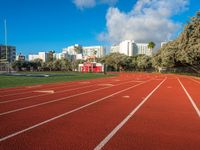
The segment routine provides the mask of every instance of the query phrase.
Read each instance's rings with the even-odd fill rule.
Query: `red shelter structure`
[[[103,72],[104,71],[104,67],[103,64],[94,62],[86,62],[82,64],[79,64],[79,72]]]

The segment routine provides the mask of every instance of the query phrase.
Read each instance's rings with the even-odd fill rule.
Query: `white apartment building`
[[[83,47],[83,57],[87,59],[87,57],[91,57],[94,56],[98,58],[100,58],[104,56],[106,52],[106,51],[105,47],[101,46],[86,46],[88,47]]]
[[[46,62],[48,59],[48,53],[44,52],[40,52],[37,54],[32,54],[28,55],[28,60],[30,61],[34,61],[36,59],[40,59],[44,62]]]
[[[71,58],[78,59],[88,59],[86,58],[97,56],[95,57],[100,58],[104,56],[106,52],[106,51],[105,47],[101,46],[81,46],[77,44],[74,45],[74,46],[70,46],[66,48],[63,48],[63,54],[64,52],[68,54],[67,55],[71,56]],[[82,48],[82,53],[78,54],[75,50],[75,47],[76,47],[79,46]]]
[[[137,53],[140,54],[144,54],[150,56],[152,56],[152,49],[148,48],[148,44],[146,43],[136,43],[136,45],[135,49],[137,49]]]
[[[112,53],[116,53],[120,51],[120,46],[118,45],[113,45],[112,47],[111,45],[110,52]]]
[[[150,56],[152,56],[152,49],[150,49],[148,48],[148,44],[146,43],[136,43],[132,40],[124,40],[126,41],[122,41],[119,45],[115,45],[111,47],[111,53],[116,52],[118,52],[124,54],[128,56],[131,56],[140,54],[144,54]]]

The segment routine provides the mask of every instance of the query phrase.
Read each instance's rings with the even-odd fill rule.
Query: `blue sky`
[[[62,47],[63,48],[77,43],[83,45],[108,45],[129,38],[140,42],[146,42],[151,38],[143,38],[149,36],[144,32],[142,37],[138,36],[141,31],[138,27],[142,27],[142,25],[135,26],[137,19],[148,18],[149,11],[141,15],[138,12],[136,15],[136,9],[133,8],[140,5],[139,1],[133,0],[60,0],[0,0],[1,7],[0,12],[0,43],[4,44],[4,19],[7,19],[8,37],[8,44],[17,46],[17,53],[22,52],[23,54],[36,53],[40,51],[56,50],[56,52],[61,52]],[[197,0],[169,0],[168,4],[177,1],[177,10],[181,9],[175,13],[173,11],[175,9],[173,5],[168,6],[172,8],[170,14],[165,14],[166,19],[162,23],[169,23],[170,38],[175,37],[180,30],[180,26],[188,20],[188,16],[193,16],[198,9],[199,11],[200,2]],[[146,8],[161,7],[156,0],[152,0],[155,2],[146,4],[144,0],[140,0],[142,2],[142,7],[139,12],[143,12]],[[154,25],[157,22],[152,20],[153,24],[143,27],[144,31],[152,34]],[[183,5],[180,1],[186,2],[188,3]],[[159,29],[159,23],[154,26]],[[160,39],[160,34],[154,40]],[[131,23],[126,23],[126,18]],[[175,30],[179,26],[179,31]],[[163,37],[167,37],[163,33]]]

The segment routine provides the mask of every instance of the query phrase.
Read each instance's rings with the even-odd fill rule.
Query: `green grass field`
[[[51,83],[67,81],[84,80],[92,79],[97,78],[101,78],[115,76],[111,74],[105,75],[102,73],[87,73],[69,72],[20,72],[20,74],[57,74],[66,75],[64,76],[60,76],[42,77],[34,77],[16,76],[10,76],[0,75],[0,88],[4,88],[20,86],[32,85],[39,84]]]

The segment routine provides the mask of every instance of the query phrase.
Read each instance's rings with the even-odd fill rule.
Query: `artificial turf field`
[[[119,76],[81,81],[64,82],[47,84],[42,84],[12,88],[4,88],[0,89],[0,149],[13,149],[26,150],[45,149],[49,150],[62,149],[97,149],[95,150],[104,149],[113,150],[118,149],[122,150],[126,149],[147,150],[186,150],[190,149],[195,150],[199,150],[200,146],[200,93],[200,80],[192,77],[167,74],[125,73],[120,73]]]

